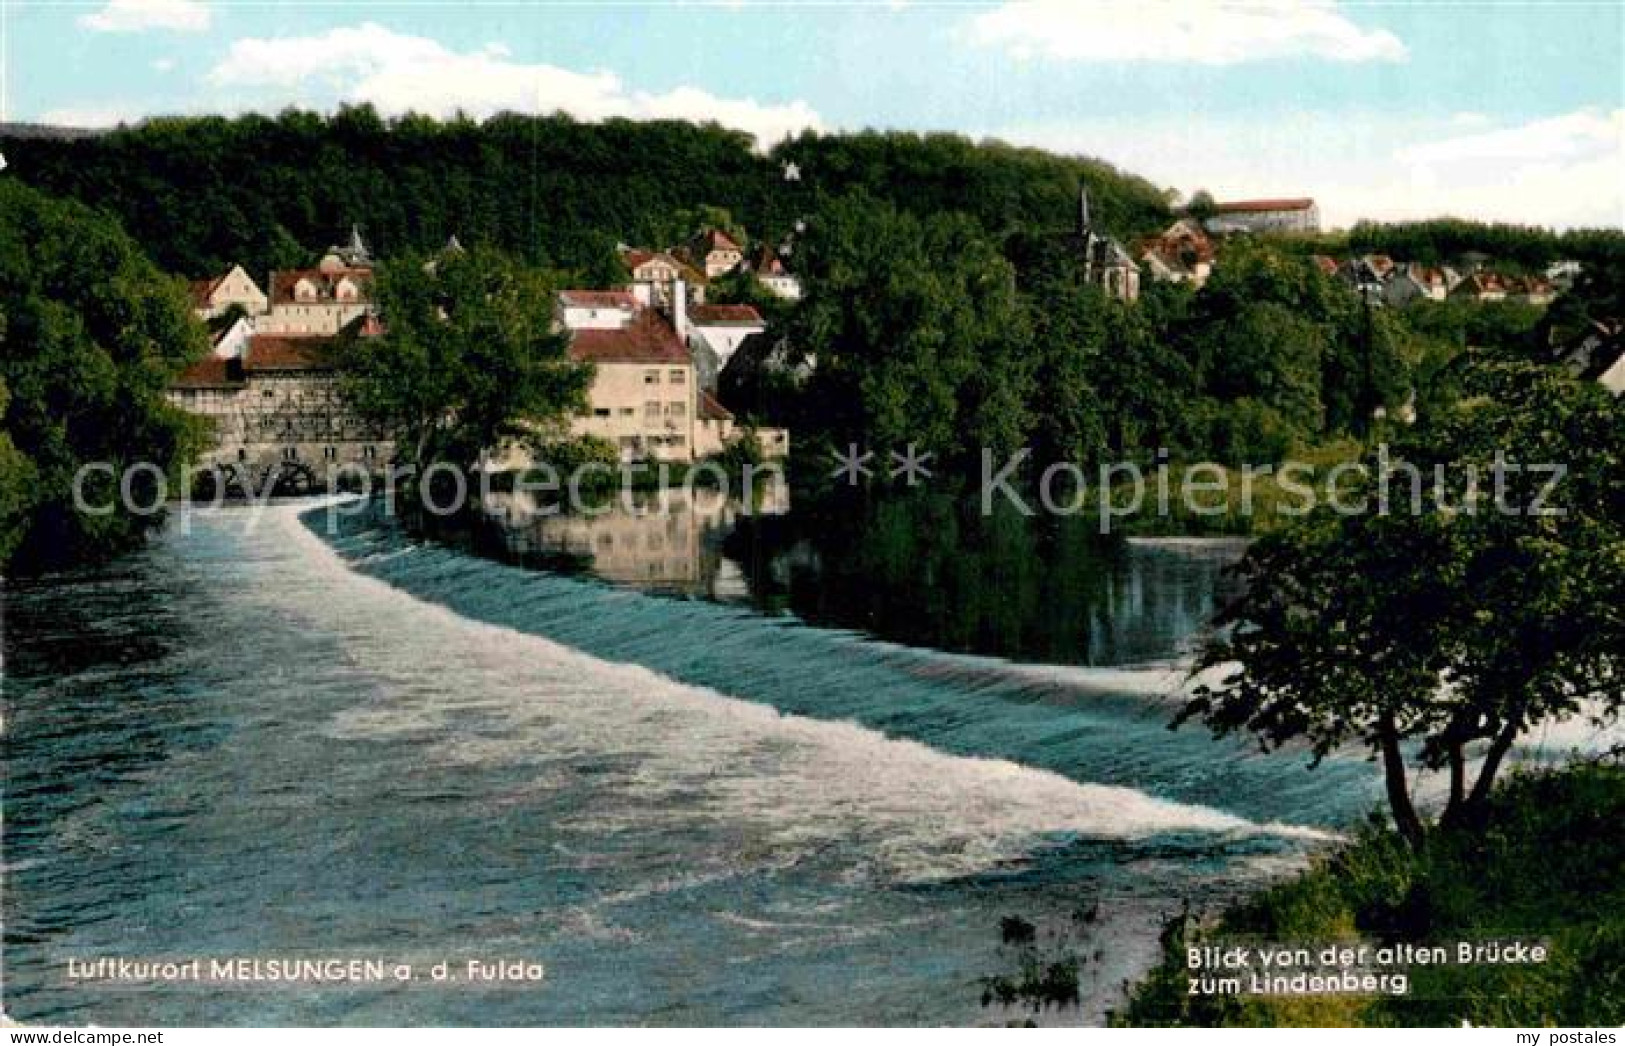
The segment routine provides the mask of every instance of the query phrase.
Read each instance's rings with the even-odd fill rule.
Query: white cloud
[[[979,14],[968,23],[969,39],[981,45],[1005,48],[1013,57],[1100,63],[1157,62],[1225,66],[1253,61],[1306,57],[1341,62],[1398,61],[1406,57],[1405,45],[1387,30],[1364,30],[1349,20],[1328,0],[1096,0],[1085,4],[1069,0],[1019,0]]]
[[[1407,220],[1443,216],[1567,227],[1586,226],[1625,227],[1625,111],[1588,108],[1522,123],[1466,126],[1452,115],[1407,116],[1390,113],[1297,113],[1217,119],[1170,115],[1154,119],[1122,119],[1003,128],[998,137],[1063,152],[1090,154],[1187,193],[1204,187],[1220,198],[1314,196],[1328,226],[1347,226],[1360,219]]]
[[[81,27],[100,32],[138,32],[155,29],[189,32],[198,32],[208,29],[211,19],[210,6],[200,0],[110,0],[103,9],[78,17],[77,22]]]
[[[154,60],[150,63],[150,67],[155,71],[161,73],[167,73],[173,71],[176,67],[176,63],[174,59],[166,57],[162,57]]]
[[[442,116],[461,110],[477,118],[500,111],[563,111],[589,122],[612,117],[711,120],[752,133],[765,145],[804,129],[822,127],[818,115],[802,100],[776,106],[745,98],[723,98],[697,87],[682,87],[660,94],[630,90],[615,74],[605,71],[582,73],[555,66],[513,61],[505,47],[493,44],[476,51],[458,53],[429,38],[404,34],[370,22],[303,37],[255,38],[236,40],[206,78],[213,89],[269,90],[283,95],[283,101],[314,105],[318,100],[369,102],[388,115],[411,111]]]

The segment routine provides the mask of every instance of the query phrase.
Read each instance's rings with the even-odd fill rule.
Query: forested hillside
[[[615,242],[664,245],[691,234],[682,215],[702,207],[725,209],[757,239],[777,239],[824,200],[859,189],[911,212],[961,211],[974,216],[991,236],[1072,227],[1080,179],[1089,186],[1096,220],[1120,236],[1147,232],[1168,217],[1167,199],[1155,186],[1100,163],[996,144],[978,145],[958,136],[897,134],[805,135],[763,155],[742,132],[680,122],[578,122],[566,116],[501,115],[483,122],[407,117],[389,122],[365,106],[331,115],[291,111],[273,117],[163,119],[89,138],[0,137],[13,176],[46,191],[106,209],[166,269],[197,278],[239,261],[255,273],[299,263],[358,224],[381,255],[437,247],[454,233],[465,243],[495,246],[555,267],[596,272],[610,260]],[[800,178],[784,177],[786,162],[796,164]]]

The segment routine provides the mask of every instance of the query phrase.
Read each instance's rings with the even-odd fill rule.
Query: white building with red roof
[[[1235,201],[1215,203],[1206,224],[1208,231],[1215,233],[1312,232],[1319,232],[1320,218],[1318,207],[1312,198],[1283,198]]]
[[[257,322],[260,333],[275,334],[332,336],[351,322],[374,311],[372,269],[324,265],[316,268],[274,271],[270,275],[269,312]]]
[[[601,438],[616,446],[623,460],[690,462],[718,452],[736,436],[733,417],[702,386],[694,346],[709,354],[708,336],[715,336],[724,344],[762,329],[761,317],[749,306],[689,306],[684,280],[678,278],[671,287],[671,307],[663,311],[632,300],[630,309],[619,291],[560,291],[557,313],[570,339],[570,358],[595,367],[586,410],[571,422],[571,435]],[[771,433],[772,447],[788,447],[788,433]]]
[[[727,233],[719,229],[712,228],[702,232],[688,248],[688,255],[693,265],[702,270],[708,279],[715,279],[732,271],[740,265],[744,258],[744,248]]]
[[[669,307],[672,301],[674,289],[679,282],[683,283],[690,304],[704,303],[706,276],[669,252],[648,250],[640,248],[627,248],[622,251],[622,258],[630,272],[631,282],[627,289],[642,306]]]
[[[557,295],[558,320],[568,330],[601,329],[619,329],[627,324],[639,306],[631,291],[565,290]]]
[[[766,289],[780,298],[793,301],[801,299],[803,293],[800,279],[789,271],[778,253],[764,245],[757,254],[751,265],[751,269],[757,281]]]

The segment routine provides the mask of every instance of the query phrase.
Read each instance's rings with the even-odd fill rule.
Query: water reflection
[[[1144,663],[1182,656],[1197,640],[1225,591],[1224,569],[1242,553],[1239,541],[1135,542],[1096,534],[1088,520],[1022,516],[1006,507],[984,516],[976,499],[945,491],[908,492],[880,497],[847,496],[799,497],[792,511],[789,491],[781,484],[765,492],[750,508],[711,489],[661,491],[608,500],[588,514],[568,514],[526,492],[493,496],[475,548],[522,565],[569,573],[589,573],[609,582],[671,595],[747,604],[767,615],[790,613],[817,625],[858,630],[905,644],[1049,663],[1095,665]]]
[[[504,558],[519,564],[568,573],[588,572],[604,580],[657,592],[732,602],[749,600],[752,596],[738,565],[723,556],[724,539],[747,512],[744,503],[714,488],[699,487],[635,493],[614,497],[586,512],[564,513],[556,504],[530,492],[493,493],[487,500],[482,548],[498,547]],[[789,494],[782,481],[762,488],[748,513],[774,516],[789,511]]]

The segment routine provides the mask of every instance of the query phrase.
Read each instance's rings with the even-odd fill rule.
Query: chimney
[[[680,342],[687,347],[689,337],[689,329],[687,295],[687,289],[685,281],[679,277],[673,283],[671,312],[673,325]]]

